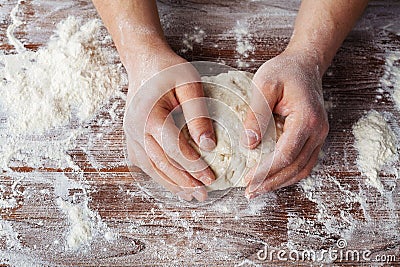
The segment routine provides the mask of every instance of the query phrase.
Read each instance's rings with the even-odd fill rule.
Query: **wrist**
[[[283,53],[287,55],[291,55],[291,57],[296,57],[300,60],[305,64],[309,66],[315,67],[318,71],[318,75],[319,75],[321,79],[325,72],[328,68],[331,60],[328,59],[324,53],[319,50],[316,46],[312,45],[307,46],[303,43],[296,43],[291,41]]]
[[[166,53],[172,51],[172,50],[166,41],[162,36],[149,36],[134,36],[131,38],[126,38],[123,44],[117,45],[117,49],[119,53],[121,61],[127,70],[135,66],[137,62],[141,62],[149,57],[153,54]]]
[[[309,58],[309,60],[318,66],[322,78],[323,75],[329,67],[334,56],[336,52],[336,50],[324,42],[323,41],[319,42],[305,39],[297,38],[300,36],[293,36],[286,49],[286,50],[300,54],[302,54]]]

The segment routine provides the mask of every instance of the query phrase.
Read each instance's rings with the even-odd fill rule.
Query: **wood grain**
[[[393,207],[389,208],[387,199],[364,184],[365,179],[355,165],[356,152],[353,146],[352,126],[367,110],[374,109],[388,114],[390,125],[399,132],[400,112],[396,110],[389,94],[383,94],[383,100],[376,101],[377,89],[382,87],[380,82],[385,70],[385,56],[390,52],[400,51],[400,36],[383,27],[399,19],[400,1],[371,1],[363,19],[345,41],[323,80],[324,98],[333,105],[329,110],[330,132],[324,147],[324,156],[315,175],[326,180],[316,193],[321,203],[311,201],[297,184],[249,202],[243,197],[243,190],[236,189],[223,196],[211,196],[212,201],[204,206],[177,201],[171,195],[159,200],[162,190],[137,168],[129,169],[125,161],[122,122],[124,102],[118,103],[117,118],[110,131],[99,123],[107,114],[101,114],[89,124],[93,133],[104,132],[103,138],[89,145],[90,134],[79,138],[77,147],[68,152],[83,172],[77,174],[71,170],[58,170],[47,168],[37,170],[24,166],[15,166],[13,171],[29,173],[28,177],[18,183],[20,192],[38,192],[28,199],[21,194],[17,208],[1,210],[2,219],[11,222],[24,249],[7,249],[5,238],[0,238],[0,246],[2,253],[26,259],[44,266],[122,266],[145,265],[198,266],[266,265],[309,266],[311,262],[259,261],[256,254],[266,243],[270,248],[295,249],[325,249],[335,247],[335,243],[346,233],[351,232],[348,248],[372,251],[376,255],[396,255],[397,261],[385,264],[392,267],[400,264],[399,209],[399,181],[390,173],[381,172],[380,177],[392,194]],[[237,68],[239,59],[250,65],[242,70],[255,72],[262,63],[283,51],[291,35],[299,1],[241,1],[237,0],[221,1],[194,0],[190,1],[164,0],[159,2],[160,15],[168,41],[175,51],[190,61],[202,60],[225,63]],[[60,212],[54,199],[53,182],[62,172],[72,180],[80,181],[86,189],[70,192],[76,201],[89,195],[89,208],[98,213],[102,221],[119,234],[118,240],[112,243],[94,239],[90,246],[79,252],[66,251],[63,244],[68,223],[64,214]],[[55,23],[71,15],[85,19],[98,17],[90,1],[69,0],[63,1],[24,1],[18,14],[25,22],[15,34],[29,50],[36,50],[45,44],[55,28]],[[5,53],[16,53],[4,34],[10,22],[10,12],[17,1],[3,1],[0,5],[0,49]],[[256,51],[243,60],[236,51],[235,26],[248,25],[249,38]],[[195,34],[195,27],[203,29],[207,35],[202,43],[195,43],[192,51],[182,52],[184,34]],[[345,202],[343,190],[357,193],[363,191],[369,208],[367,217],[358,202]],[[336,232],[330,229],[329,220],[320,220],[322,204],[326,206],[326,215],[344,225],[335,226]],[[10,189],[16,178],[6,172],[0,175],[0,184]],[[335,261],[336,266],[367,265],[371,262]],[[342,214],[349,215],[356,220],[354,230],[347,223]],[[299,225],[293,224],[293,218],[305,220]],[[152,196],[145,192],[137,185],[142,185]],[[398,160],[394,165],[400,169]]]

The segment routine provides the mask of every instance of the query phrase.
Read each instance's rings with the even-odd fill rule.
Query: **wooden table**
[[[352,126],[367,110],[374,109],[388,114],[390,124],[399,136],[399,111],[395,109],[388,93],[384,93],[381,100],[375,101],[385,70],[385,57],[391,52],[400,52],[400,36],[392,32],[399,29],[400,1],[371,1],[363,18],[346,40],[323,80],[325,100],[330,102],[329,117],[331,129],[324,148],[325,155],[313,176],[317,184],[309,191],[297,185],[282,189],[249,202],[243,196],[243,190],[236,189],[206,205],[199,205],[170,200],[166,202],[157,200],[138,187],[135,179],[142,179],[146,176],[138,169],[129,170],[125,161],[122,123],[124,102],[117,104],[117,118],[112,127],[112,131],[96,126],[102,115],[93,120],[93,132],[105,131],[104,138],[89,146],[87,136],[80,137],[76,148],[68,152],[82,171],[78,174],[68,170],[57,170],[46,168],[36,170],[20,165],[14,169],[24,175],[22,180],[8,173],[0,174],[0,183],[8,193],[13,184],[22,192],[35,192],[26,199],[22,193],[15,208],[1,210],[3,225],[11,226],[16,235],[11,238],[21,245],[10,245],[10,238],[0,233],[1,258],[11,260],[6,265],[38,264],[42,266],[67,265],[102,265],[125,266],[140,265],[203,266],[310,265],[311,261],[292,262],[278,259],[276,253],[272,260],[258,260],[257,252],[267,246],[270,250],[321,250],[338,249],[337,242],[344,238],[348,243],[344,249],[361,251],[370,250],[374,260],[377,254],[392,261],[391,254],[397,261],[387,262],[387,266],[400,265],[399,182],[390,171],[381,172],[380,177],[392,191],[392,198],[381,196],[374,188],[368,188],[355,163],[356,152],[353,146]],[[248,0],[210,1],[201,0],[185,1],[159,0],[160,15],[169,42],[176,51],[188,60],[204,60],[219,62],[235,67],[241,62],[249,63],[243,70],[254,72],[262,63],[283,51],[290,37],[300,1],[252,1]],[[19,14],[26,23],[17,29],[16,36],[22,40],[26,48],[36,50],[47,42],[57,22],[71,15],[86,19],[98,17],[90,1],[69,0],[65,1],[27,0],[22,2]],[[60,211],[52,193],[54,184],[63,171],[68,178],[82,183],[83,189],[70,190],[69,194],[74,201],[87,200],[88,208],[96,214],[98,234],[94,236],[89,245],[76,252],[65,249],[65,237],[68,227],[67,216]],[[0,6],[0,48],[6,53],[16,52],[8,43],[5,33],[10,21],[10,12],[17,1],[1,1]],[[250,34],[247,38],[255,47],[254,53],[243,59],[236,51],[235,28],[247,28]],[[192,51],[182,52],[184,34],[192,35],[203,29],[206,35],[201,43],[194,43]],[[369,261],[335,260],[335,266],[371,265]],[[103,236],[105,228],[119,235],[116,240],[107,241]],[[154,194],[159,189],[147,185],[147,189]],[[398,160],[394,166],[400,169]]]

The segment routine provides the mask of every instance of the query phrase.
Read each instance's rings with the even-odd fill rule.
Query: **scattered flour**
[[[22,165],[33,168],[39,168],[46,166],[49,168],[70,168],[74,170],[79,170],[79,168],[73,161],[67,153],[68,150],[72,149],[76,146],[75,142],[77,137],[87,131],[81,127],[77,129],[72,129],[63,133],[56,137],[51,137],[38,136],[37,138],[33,137],[26,137],[19,135],[7,135],[0,132],[0,140],[3,138],[4,142],[0,143],[0,170],[9,170],[13,167],[18,167]]]
[[[21,4],[22,0],[18,0],[17,4],[15,6],[12,10],[10,14],[10,15],[12,22],[8,27],[7,30],[7,37],[9,41],[10,44],[13,45],[18,53],[21,53],[25,51],[25,48],[21,42],[14,36],[14,32],[16,28],[23,24],[23,23],[17,16],[18,11]]]
[[[254,52],[254,48],[255,49],[253,45],[250,41],[252,36],[249,32],[247,28],[242,25],[241,25],[238,21],[237,26],[234,30],[236,41],[236,52],[241,55],[245,58],[248,58],[250,53]]]
[[[315,203],[317,212],[315,216],[310,218],[309,215],[305,219],[304,214],[297,212],[292,212],[288,213],[288,238],[287,247],[294,249],[308,248],[308,244],[320,244],[320,247],[314,247],[318,250],[332,245],[340,238],[345,239],[348,243],[348,247],[359,246],[364,241],[369,242],[371,234],[371,229],[373,229],[373,235],[381,238],[385,242],[398,239],[400,234],[399,229],[397,206],[395,199],[395,193],[386,191],[378,197],[375,190],[364,190],[365,185],[361,183],[355,186],[341,181],[337,178],[317,170],[314,170],[311,176],[301,181],[299,185],[302,189],[305,195],[311,202]],[[383,223],[381,218],[391,218]],[[327,191],[334,192],[334,194],[326,194]],[[365,248],[369,245],[365,243]],[[299,244],[298,240],[302,240]]]
[[[298,222],[304,225],[303,230],[306,226],[308,234],[302,238],[320,239],[323,233],[330,235],[335,235],[345,237],[347,237],[351,235],[357,222],[352,211],[359,205],[359,198],[357,194],[353,193],[351,189],[339,183],[339,181],[333,176],[318,173],[318,171],[313,171],[313,173],[307,178],[299,182],[299,185],[302,189],[307,199],[316,204],[317,213],[316,214],[316,218],[312,220],[306,220],[303,218],[296,218],[296,216],[291,216],[291,222],[295,223],[295,225],[288,224],[289,234],[295,235],[298,229],[296,226]],[[333,199],[329,199],[329,197],[325,192],[328,190],[333,190],[332,188],[336,189],[337,187],[339,193],[335,195]],[[315,224],[319,223],[323,225],[322,229],[315,228]],[[292,235],[291,238],[296,239]]]
[[[70,17],[57,26],[57,30],[45,48],[40,49],[36,52],[28,51],[12,55],[4,55],[0,59],[4,67],[0,73],[2,81],[0,86],[1,104],[9,114],[7,125],[12,133],[41,133],[55,127],[66,126],[73,118],[75,114],[77,119],[81,123],[91,118],[105,101],[109,99],[112,94],[121,84],[120,66],[109,62],[98,38],[101,25],[98,20],[92,20],[83,25],[80,20]]]
[[[392,161],[397,152],[397,141],[394,133],[381,114],[374,110],[368,112],[368,114],[361,118],[353,127],[353,132],[355,139],[355,143],[354,145],[358,152],[357,164],[363,174],[367,176],[369,185],[375,187],[381,194],[384,190],[383,184],[379,179],[378,174],[382,167]]]
[[[236,52],[238,53],[239,57],[237,60],[238,67],[249,67],[250,65],[243,60],[246,59],[252,54],[254,54],[255,48],[253,44],[251,42],[253,36],[252,35],[249,31],[247,25],[239,21],[238,20],[234,29],[233,28],[233,33],[235,37],[236,41]]]
[[[70,224],[70,229],[66,239],[66,242],[69,249],[76,250],[83,245],[89,244],[92,239],[93,230],[94,226],[94,220],[95,216],[93,212],[87,207],[87,202],[83,205],[74,205],[70,203],[59,198],[57,202],[60,208],[68,217]]]
[[[387,91],[391,93],[393,99],[396,106],[399,111],[400,109],[400,51],[395,51],[397,52],[392,52],[387,55],[386,54],[385,63],[385,72],[381,80],[381,83],[383,87]]]
[[[3,239],[4,237],[5,241],[5,244],[7,249],[20,249],[22,246],[18,238],[18,233],[15,232],[12,225],[12,222],[0,220],[0,238]]]
[[[393,94],[393,98],[395,101],[398,109],[400,110],[400,80],[399,83],[397,90],[395,90]]]
[[[11,186],[11,187],[6,186],[3,184],[0,185],[0,208],[4,210],[9,209],[15,208],[18,204],[18,198],[23,195],[22,194],[17,188],[19,181],[20,180],[16,180]]]
[[[182,42],[184,46],[181,50],[182,53],[185,53],[189,51],[193,51],[193,46],[196,42],[196,44],[201,44],[206,36],[206,35],[205,31],[196,26],[194,29],[194,33],[193,34],[189,34],[185,33],[184,36],[183,40]]]
[[[75,138],[86,131],[81,125],[91,119],[110,98],[115,95],[125,82],[121,70],[121,65],[115,64],[110,64],[111,52],[102,48],[100,32],[101,24],[99,20],[92,20],[84,24],[81,20],[70,17],[57,25],[57,29],[46,46],[35,52],[22,49],[22,44],[12,36],[13,26],[8,32],[9,41],[15,45],[19,54],[0,55],[0,61],[3,66],[0,71],[1,80],[0,85],[0,145],[0,169],[8,169],[12,164],[17,162],[35,168],[41,167],[44,161],[51,161],[48,167],[77,169],[76,165],[72,162],[66,151],[75,147]],[[14,18],[15,25],[21,25],[20,21]],[[41,135],[50,132],[49,136]]]
[[[102,43],[109,36],[102,36],[100,20],[91,20],[85,23],[79,19],[70,17],[58,24],[55,32],[45,47],[40,48],[36,51],[27,50],[21,42],[14,35],[15,29],[24,23],[18,17],[19,7],[22,1],[19,0],[10,15],[12,21],[7,30],[8,42],[15,47],[16,54],[0,55],[0,145],[0,169],[3,173],[0,188],[0,207],[5,214],[27,201],[35,203],[35,199],[42,197],[44,202],[50,197],[55,200],[60,210],[66,214],[70,227],[66,235],[66,250],[82,252],[91,241],[101,239],[108,243],[115,241],[117,235],[106,226],[98,213],[88,208],[89,198],[86,187],[81,181],[84,175],[68,154],[68,150],[76,148],[76,138],[85,133],[90,135],[90,127],[85,127],[85,123],[92,119],[111,98],[126,99],[120,89],[126,83],[121,64],[115,64],[115,51],[103,48]],[[41,261],[33,256],[35,252],[23,244],[18,233],[23,222],[12,222],[1,219],[0,224],[0,238],[5,241],[0,253],[0,263],[15,266],[33,266]],[[21,166],[39,169],[44,167],[60,169],[71,168],[76,170],[77,180],[70,179],[63,173],[18,172],[13,169]],[[54,233],[41,235],[37,241],[45,239],[44,249],[59,245],[58,237],[50,241]],[[114,103],[108,111],[112,122],[116,119],[117,105]],[[47,189],[38,190],[36,186],[44,184],[54,188],[54,193]],[[31,220],[38,227],[47,227],[42,220]],[[33,187],[24,179],[36,183]],[[100,126],[106,126],[109,122],[105,120]],[[32,247],[36,251],[36,243]]]

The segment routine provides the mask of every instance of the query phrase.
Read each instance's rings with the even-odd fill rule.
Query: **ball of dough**
[[[182,129],[189,142],[199,153],[203,159],[215,173],[217,179],[214,183],[207,187],[207,191],[222,190],[232,187],[245,187],[243,179],[248,170],[259,162],[263,154],[271,153],[274,149],[276,143],[277,137],[281,133],[282,122],[276,123],[271,123],[266,132],[261,143],[257,148],[252,150],[244,148],[240,143],[240,137],[243,130],[243,123],[249,104],[252,80],[252,74],[246,72],[234,71],[230,72],[208,77],[202,77],[204,93],[208,97],[207,102],[210,117],[213,121],[213,125],[216,133],[217,144],[214,150],[210,152],[200,150],[191,138],[185,125]],[[279,126],[277,132],[275,125]]]

